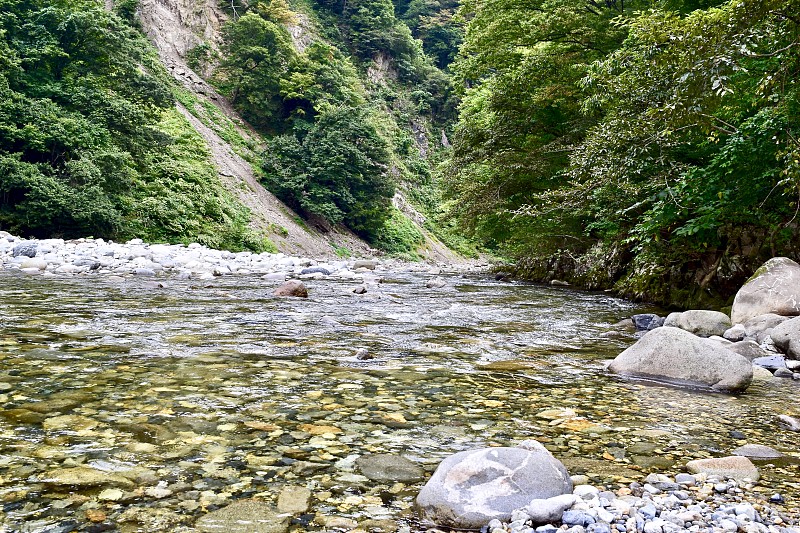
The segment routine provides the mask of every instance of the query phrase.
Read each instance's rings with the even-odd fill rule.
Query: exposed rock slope
[[[211,152],[223,183],[251,212],[251,226],[269,237],[282,252],[323,257],[334,255],[337,248],[345,248],[355,255],[369,255],[371,251],[367,243],[342,226],[320,232],[313,225],[303,223],[299,216],[281,202],[261,185],[248,161],[214,130],[211,124],[198,118],[195,111],[179,105],[179,110],[205,140]],[[143,29],[155,46],[168,71],[203,103],[212,103],[233,125],[242,139],[255,146],[262,146],[262,139],[244,123],[227,100],[219,94],[197,73],[188,66],[185,60],[188,51],[202,43],[221,44],[220,31],[227,17],[215,0],[140,0],[138,16]],[[427,261],[454,263],[462,260],[437,239],[420,226],[426,241],[418,252]],[[307,21],[301,17],[289,30],[299,51],[308,44]],[[404,213],[414,209],[402,201]]]

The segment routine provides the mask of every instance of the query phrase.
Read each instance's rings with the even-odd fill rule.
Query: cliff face
[[[179,104],[178,109],[204,139],[212,154],[222,182],[251,212],[251,227],[265,235],[284,253],[301,254],[317,257],[326,257],[335,255],[334,247],[345,248],[357,255],[368,255],[372,252],[366,242],[344,228],[335,228],[324,233],[306,224],[297,223],[301,218],[261,185],[248,161],[221,136],[212,121],[200,119],[208,116],[209,103],[216,108],[228,125],[233,125],[240,136],[256,147],[263,144],[259,136],[246,125],[225,98],[219,94],[197,73],[186,64],[186,53],[202,42],[220,44],[220,30],[227,18],[215,0],[140,0],[138,16],[143,29],[156,48],[163,63],[176,80],[192,93],[196,103],[193,110]]]
[[[188,51],[202,42],[219,43],[219,30],[227,17],[218,7],[215,0],[141,0],[139,6],[141,23],[146,33],[166,61],[179,61],[186,57]]]
[[[205,81],[202,75],[189,67],[186,60],[188,52],[203,42],[218,48],[222,41],[221,30],[228,17],[217,0],[140,0],[138,17],[144,31],[156,48],[163,63],[174,78],[193,95],[192,103],[177,106],[179,110],[205,140],[212,154],[222,182],[251,212],[251,227],[265,235],[283,252],[321,257],[333,256],[337,249],[345,248],[355,255],[369,255],[374,253],[366,242],[344,227],[315,227],[312,222],[304,223],[301,218],[261,185],[251,165],[259,156],[258,152],[264,144],[263,139],[243,121],[227,100]],[[394,204],[418,226],[426,240],[417,253],[424,259],[444,264],[463,260],[420,225],[424,220],[403,197],[399,191]],[[296,50],[302,53],[313,37],[307,16],[299,12],[288,29]],[[222,137],[223,129],[217,126],[219,119],[234,128],[247,145],[234,147]],[[376,69],[385,76],[379,60],[369,73],[376,76]],[[218,111],[216,120],[210,117],[208,110],[211,106]]]

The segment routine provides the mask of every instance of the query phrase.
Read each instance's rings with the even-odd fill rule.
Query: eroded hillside
[[[206,80],[212,78],[216,65],[214,61],[194,65],[196,70],[191,68],[187,59],[193,50],[203,46],[212,50],[217,58],[223,42],[222,28],[230,16],[213,0],[140,0],[136,18],[155,47],[163,64],[184,89],[179,96],[178,109],[205,141],[211,153],[222,183],[250,212],[250,225],[252,229],[267,236],[280,251],[320,256],[339,254],[369,255],[376,252],[366,242],[341,224],[327,224],[315,217],[304,219],[277,198],[261,184],[258,173],[261,153],[266,145],[265,138],[244,121],[231,103]],[[461,259],[422,225],[425,219],[409,202],[401,189],[396,193],[392,203],[408,222],[415,225],[421,237],[414,254],[423,259],[438,262],[453,262]],[[292,46],[301,55],[315,37],[312,23],[304,13],[295,13],[285,25],[291,38]],[[386,58],[380,57],[368,71],[374,82],[380,84],[390,67]],[[420,151],[428,142],[423,129],[418,127],[414,137],[420,141]]]

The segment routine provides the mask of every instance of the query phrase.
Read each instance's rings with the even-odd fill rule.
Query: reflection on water
[[[444,290],[428,290],[419,274],[391,274],[385,283],[358,297],[347,282],[310,281],[311,299],[276,299],[259,278],[220,278],[207,287],[194,282],[169,281],[164,289],[138,279],[118,282],[97,278],[48,280],[1,273],[0,280],[0,497],[5,525],[12,531],[78,531],[101,526],[120,531],[192,531],[197,518],[236,499],[253,498],[274,502],[286,486],[304,486],[312,492],[310,512],[294,517],[297,530],[316,530],[312,515],[375,520],[415,528],[412,502],[420,484],[376,484],[360,476],[354,459],[368,453],[400,453],[431,471],[442,458],[459,450],[535,438],[546,444],[574,473],[588,473],[594,483],[618,486],[657,471],[676,473],[689,459],[725,455],[744,442],[764,444],[798,457],[798,436],[775,426],[775,414],[800,415],[795,381],[760,382],[738,397],[623,381],[603,373],[603,363],[632,342],[630,338],[605,336],[614,322],[646,308],[616,298],[561,289],[452,277]],[[757,493],[782,492],[793,510],[800,492],[796,462],[761,465],[763,477]],[[105,482],[86,478],[87,471],[107,472]]]

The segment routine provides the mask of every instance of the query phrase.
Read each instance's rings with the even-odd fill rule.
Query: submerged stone
[[[198,530],[203,533],[233,533],[237,532],[258,533],[284,533],[289,530],[290,514],[279,514],[268,504],[253,500],[245,500],[233,503],[221,509],[209,513],[198,520],[195,525]]]
[[[135,486],[132,481],[120,475],[99,470],[87,467],[75,467],[73,468],[62,468],[53,470],[38,477],[39,482],[51,485],[85,487],[103,486],[129,488]]]
[[[776,450],[767,446],[756,444],[746,444],[735,449],[731,452],[733,455],[746,457],[752,459],[773,459],[783,457],[783,454]]]
[[[357,458],[356,464],[363,475],[373,481],[388,482],[413,482],[422,480],[424,477],[424,470],[417,464],[399,455],[387,454],[371,454]]]
[[[305,487],[297,486],[288,486],[283,488],[278,498],[277,506],[280,513],[286,513],[294,515],[304,513],[308,511],[310,506],[311,491]]]
[[[42,423],[43,427],[46,431],[60,430],[73,431],[80,431],[93,429],[99,425],[99,422],[88,417],[77,415],[63,415],[46,418]]]
[[[689,461],[686,466],[690,473],[702,473],[740,480],[748,479],[756,482],[759,478],[759,471],[747,457],[737,456],[731,456],[719,458],[701,459]]]

